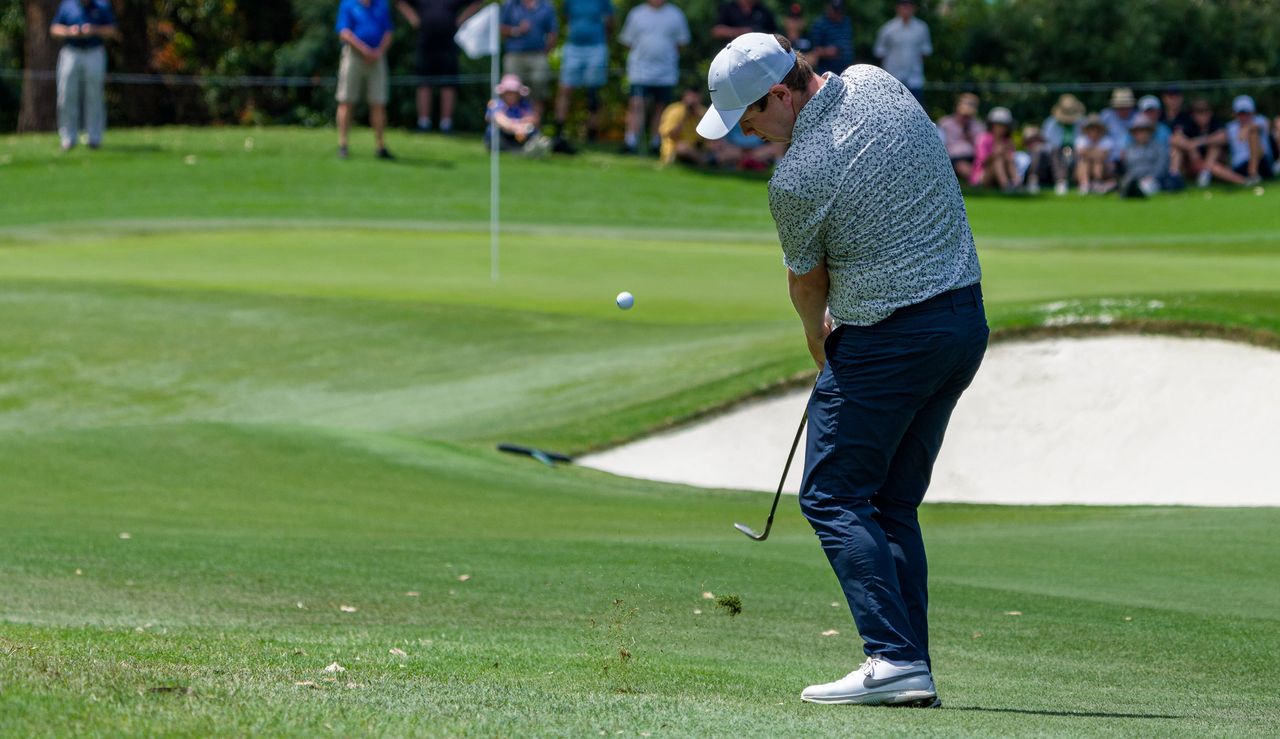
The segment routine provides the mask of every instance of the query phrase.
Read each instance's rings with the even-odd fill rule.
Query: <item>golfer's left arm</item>
[[[791,301],[802,323],[808,348],[817,366],[821,369],[826,362],[824,343],[830,329],[826,318],[829,286],[829,276],[825,260],[821,260],[809,271],[799,276],[788,268],[788,286]]]

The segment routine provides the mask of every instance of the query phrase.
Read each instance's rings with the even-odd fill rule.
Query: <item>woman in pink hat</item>
[[[534,105],[529,99],[530,90],[515,73],[503,76],[494,90],[495,96],[488,104],[486,119],[490,124],[485,133],[486,146],[497,146],[501,151],[521,150],[528,154],[537,155],[545,154],[551,142],[539,133],[540,117]]]

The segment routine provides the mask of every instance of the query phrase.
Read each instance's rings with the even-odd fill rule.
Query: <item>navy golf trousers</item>
[[[916,511],[924,496],[954,406],[975,375],[985,353],[988,329],[979,285],[956,289],[894,312],[889,318],[871,326],[840,325],[826,340],[826,361],[810,401],[805,468],[799,501],[804,515],[810,521],[838,578],[862,638],[866,654],[896,660],[929,662],[927,612],[927,562]]]

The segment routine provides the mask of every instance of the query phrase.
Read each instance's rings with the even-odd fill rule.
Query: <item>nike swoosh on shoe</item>
[[[865,688],[872,689],[880,687],[905,679],[918,676],[928,676],[930,673],[926,670],[922,670],[894,676],[889,678],[877,679],[869,677],[865,678],[863,684]]]

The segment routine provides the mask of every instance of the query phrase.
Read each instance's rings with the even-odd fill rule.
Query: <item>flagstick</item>
[[[491,258],[491,282],[499,281],[499,195],[500,191],[499,180],[499,147],[496,125],[492,125],[490,141],[491,156],[490,171],[491,180],[490,195],[490,236]],[[491,70],[490,90],[495,89],[499,81],[500,33],[500,19],[494,19],[490,26]]]

